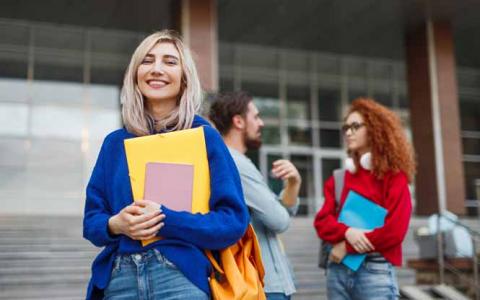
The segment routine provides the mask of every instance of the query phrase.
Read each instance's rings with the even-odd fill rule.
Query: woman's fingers
[[[361,239],[362,245],[366,252],[367,251],[372,251],[374,250],[374,246],[373,245],[365,235],[363,235]]]
[[[134,205],[129,205],[122,210],[125,210],[123,211],[132,215],[142,215],[143,213],[143,211],[141,207]]]
[[[140,222],[133,226],[131,228],[132,231],[137,231],[149,228],[155,225],[161,221],[165,218],[165,215],[163,214],[158,213],[158,215],[155,214],[150,215],[154,217],[152,217],[142,222]]]
[[[164,223],[158,223],[158,224],[150,228],[139,231],[137,235],[135,235],[136,238],[140,240],[144,240],[153,238],[154,237],[155,237],[158,232],[164,225]]]

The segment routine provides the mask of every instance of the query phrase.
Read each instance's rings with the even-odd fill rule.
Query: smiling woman
[[[210,295],[208,276],[212,267],[203,250],[223,249],[239,240],[248,226],[248,212],[243,199],[239,175],[227,148],[217,131],[210,127],[208,122],[196,114],[201,104],[201,88],[194,63],[188,50],[177,35],[170,31],[161,31],[146,37],[135,51],[125,74],[121,96],[123,120],[126,128],[114,131],[105,138],[87,188],[84,221],[84,237],[98,247],[105,247],[93,264],[87,299],[208,299]],[[201,126],[204,135],[210,176],[210,212],[206,214],[195,214],[185,211],[175,211],[148,200],[133,201],[128,169],[125,154],[124,139],[164,132],[187,129]],[[143,247],[141,241],[150,239],[161,235],[160,240]]]
[[[190,128],[195,114],[200,109],[202,93],[194,61],[190,53],[176,33],[169,31],[161,31],[148,36],[135,50],[125,75],[121,98],[122,102],[122,115],[126,128],[131,132],[139,136],[146,135],[166,129],[177,130]]]
[[[160,42],[153,47],[143,60],[137,71],[137,80],[138,86],[141,92],[145,97],[147,109],[152,115],[155,120],[160,120],[176,107],[181,88],[182,72],[178,51],[172,43],[166,42]]]

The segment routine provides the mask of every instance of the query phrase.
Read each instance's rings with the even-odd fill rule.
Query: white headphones
[[[371,170],[372,168],[371,152],[367,152],[360,157],[360,163],[361,167],[367,170]],[[349,157],[345,160],[345,167],[349,172],[353,174],[357,172],[357,169],[355,164],[353,158]]]

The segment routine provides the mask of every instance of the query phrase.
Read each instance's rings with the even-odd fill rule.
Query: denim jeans
[[[156,249],[152,249],[145,252],[128,255],[119,255],[116,259],[109,284],[104,292],[104,299],[109,300],[114,300],[118,299],[127,300],[152,300],[163,299],[161,300],[180,299],[205,300],[209,297],[201,290],[193,284],[170,262]]]
[[[266,293],[266,299],[269,300],[290,300],[291,298],[291,296],[288,296],[283,293]]]
[[[343,264],[338,264],[331,262],[328,263],[327,274],[327,296],[329,300],[393,300],[398,298],[399,296],[394,267],[388,262],[373,262],[365,261],[359,269],[355,272],[351,270]]]

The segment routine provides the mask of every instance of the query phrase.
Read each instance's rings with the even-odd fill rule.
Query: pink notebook
[[[177,211],[187,211],[191,212],[192,208],[193,172],[193,165],[186,164],[151,162],[146,164],[144,199],[153,201],[166,206],[170,209]]]

